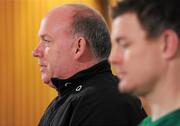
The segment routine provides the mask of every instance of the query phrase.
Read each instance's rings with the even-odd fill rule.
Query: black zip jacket
[[[52,78],[52,81],[56,88],[59,94],[51,103],[45,112],[39,123],[39,126],[136,126],[146,115],[141,105],[140,101],[137,97],[126,94],[120,93],[117,88],[118,84],[118,79],[113,75],[111,71],[110,66],[106,60],[88,69],[80,72],[70,78],[65,80],[61,80],[57,78]]]

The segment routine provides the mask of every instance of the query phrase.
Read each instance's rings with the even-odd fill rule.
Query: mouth
[[[46,66],[41,66],[40,70],[42,73],[46,71]]]
[[[123,71],[118,71],[117,74],[118,78],[121,79],[125,78],[125,77],[127,73]]]
[[[40,66],[40,70],[41,72],[45,72],[45,71],[47,67],[48,66],[42,63],[38,63]]]

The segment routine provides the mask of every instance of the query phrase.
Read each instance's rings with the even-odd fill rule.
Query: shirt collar
[[[77,87],[79,83],[84,84],[80,82],[83,82],[81,81],[97,75],[98,74],[106,72],[111,72],[110,65],[107,60],[105,60],[85,70],[79,72],[71,77],[67,79],[51,78],[51,80],[53,84],[56,88],[59,94],[60,92],[61,94],[61,95],[66,92],[69,88]]]

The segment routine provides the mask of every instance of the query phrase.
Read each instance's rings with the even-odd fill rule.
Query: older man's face
[[[120,84],[119,85],[120,90],[127,92],[133,92],[140,95],[144,95],[153,89],[153,88],[157,81],[158,77],[162,71],[162,64],[160,56],[161,56],[161,51],[159,42],[160,43],[158,39],[151,41],[153,40],[148,40],[146,37],[146,33],[142,28],[140,25],[138,20],[135,14],[131,13],[128,13],[118,17],[113,21],[112,28],[112,49],[111,54],[109,60],[115,67],[117,71],[117,75],[121,80]]]
[[[39,39],[40,37],[39,43],[37,47],[33,52],[33,56],[38,58],[39,60],[39,64],[41,68],[42,79],[45,83],[49,83],[51,78],[53,77],[57,77],[63,79],[69,77],[73,67],[72,47],[73,42],[74,40],[70,32],[70,21],[68,21],[72,19],[66,19],[69,18],[64,15],[66,14],[62,14],[61,18],[59,15],[48,16],[42,20],[39,32]]]

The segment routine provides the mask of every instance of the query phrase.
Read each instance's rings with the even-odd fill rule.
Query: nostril
[[[114,52],[112,53],[111,53],[108,59],[111,64],[117,64],[118,61],[119,63],[120,57],[118,57]]]
[[[41,43],[39,44],[38,45],[32,52],[32,55],[35,57],[42,57],[43,55],[43,49],[44,49]]]
[[[36,50],[33,50],[32,53],[33,56],[36,57],[39,55],[37,53]]]

